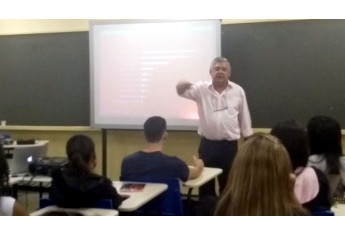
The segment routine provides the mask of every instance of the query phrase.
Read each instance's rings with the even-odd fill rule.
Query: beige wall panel
[[[68,32],[89,31],[89,20],[79,19],[81,20],[71,20],[67,19],[53,20],[50,19],[46,20],[42,19],[36,20],[31,19],[25,20],[18,20],[12,19],[14,20],[0,20],[0,35],[5,35],[28,34],[48,33],[61,32]]]
[[[29,34],[49,33],[60,32],[68,32],[89,31],[89,24],[90,20],[86,19],[26,19],[13,19],[9,20],[3,19],[0,22],[0,35],[6,35]],[[295,20],[293,19],[222,19],[222,24],[227,24],[250,23],[261,22],[278,21]],[[129,19],[125,21],[130,21]]]

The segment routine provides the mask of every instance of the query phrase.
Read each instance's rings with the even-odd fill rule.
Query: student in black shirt
[[[66,150],[69,161],[68,165],[62,169],[56,172],[52,176],[53,178],[50,196],[54,203],[60,207],[73,208],[94,207],[99,200],[106,199],[112,199],[113,207],[116,210],[122,201],[121,197],[113,186],[111,180],[106,177],[95,174],[93,171],[96,166],[95,146],[91,138],[84,135],[76,135],[69,139],[66,146]]]

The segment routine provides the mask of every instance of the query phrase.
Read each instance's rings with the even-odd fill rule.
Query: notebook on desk
[[[14,148],[13,152],[12,159],[8,159],[10,171],[10,174],[13,175],[24,174],[29,173],[29,163],[36,159],[41,157],[45,157],[47,154],[47,144],[42,144],[44,145],[23,146],[19,146]]]
[[[121,192],[142,192],[145,186],[145,184],[143,183],[125,183],[121,186],[120,191]]]

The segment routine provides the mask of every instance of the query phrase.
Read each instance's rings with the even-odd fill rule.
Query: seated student
[[[296,176],[294,191],[299,202],[306,208],[311,211],[329,210],[331,206],[330,191],[327,176],[316,168],[307,167],[309,152],[308,137],[307,132],[304,127],[292,119],[281,121],[274,125],[271,131],[271,134],[277,137],[282,143],[288,151],[294,172]]]
[[[60,170],[53,173],[52,177],[53,179],[51,188],[50,197],[57,206],[67,208],[82,208],[93,207],[99,201],[103,199],[111,199],[113,203],[113,208],[116,210],[122,201],[121,197],[113,186],[112,181],[105,177],[96,174],[92,172],[96,165],[95,147],[92,139],[84,135],[76,135],[68,140],[66,150],[69,161],[68,165]]]
[[[309,158],[308,166],[313,166],[321,170],[326,174],[340,174],[342,185],[344,188],[345,184],[345,156],[343,156],[342,143],[341,127],[338,121],[330,117],[326,116],[315,116],[310,119],[307,125],[307,130],[309,139],[310,151],[311,156]],[[336,185],[331,191],[334,192]],[[343,191],[340,187],[340,192],[344,192]],[[330,183],[331,186],[334,183]]]
[[[290,216],[307,215],[308,213],[298,202],[293,192],[294,180],[291,164],[287,151],[277,138],[267,134],[254,134],[240,146],[235,158],[231,169],[226,187],[217,204],[215,215],[222,216],[226,215],[233,216]]]
[[[189,168],[185,162],[178,158],[173,156],[169,156],[163,153],[163,145],[164,141],[167,137],[167,132],[166,130],[167,126],[164,118],[158,116],[154,116],[147,119],[144,124],[144,133],[148,144],[146,148],[124,158],[121,169],[121,179],[137,180],[144,178],[178,178],[182,181],[185,181],[196,178],[200,175],[204,167],[203,160],[194,160],[194,167]]]
[[[12,197],[8,196],[5,196],[10,192],[9,189],[10,189],[9,184],[9,169],[7,161],[3,150],[2,145],[0,145],[0,216],[24,216],[28,215],[24,208]]]

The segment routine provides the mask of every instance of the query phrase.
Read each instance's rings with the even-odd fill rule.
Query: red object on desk
[[[143,191],[143,190],[145,186],[145,184],[139,183],[126,183],[122,185],[120,189],[120,192],[139,192]]]

